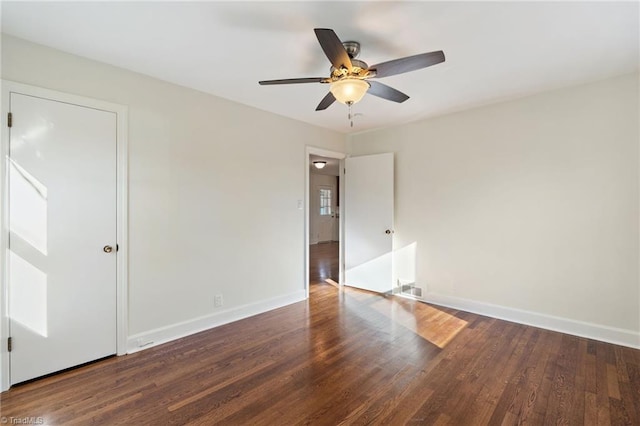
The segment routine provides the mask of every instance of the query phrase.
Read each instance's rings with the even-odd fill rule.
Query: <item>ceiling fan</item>
[[[360,51],[360,43],[355,41],[341,42],[332,29],[318,28],[313,29],[324,52],[332,64],[329,77],[317,77],[258,81],[260,85],[269,85],[311,83],[330,83],[330,91],[317,106],[316,111],[325,110],[337,100],[342,103],[350,106],[360,101],[366,93],[388,100],[401,103],[407,100],[409,96],[389,86],[369,79],[376,78],[381,78],[404,73],[428,67],[445,61],[444,51],[435,51],[397,59],[369,66],[364,62],[356,58]]]

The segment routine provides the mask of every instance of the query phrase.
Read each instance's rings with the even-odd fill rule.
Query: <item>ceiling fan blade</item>
[[[409,96],[391,87],[376,81],[368,81],[370,87],[367,92],[372,95],[388,100],[396,102],[401,103],[409,99]]]
[[[326,109],[336,101],[335,97],[334,96],[330,91],[321,101],[318,105],[316,109],[316,111],[324,110]]]
[[[389,61],[374,65],[368,68],[371,70],[375,70],[376,74],[375,77],[380,78],[404,73],[428,67],[445,61],[445,57],[443,51],[434,51]]]
[[[333,30],[329,29],[317,28],[314,31],[321,46],[324,52],[334,67],[338,69],[344,67],[351,71],[352,69],[352,64],[348,54],[342,43]]]
[[[259,81],[259,85],[271,85],[288,84],[311,83],[318,83],[322,82],[327,79],[319,77],[313,78],[305,78],[283,79],[273,80]]]

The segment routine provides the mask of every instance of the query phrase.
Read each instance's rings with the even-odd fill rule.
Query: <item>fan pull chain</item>
[[[352,108],[353,102],[348,102],[348,119],[350,122],[350,127],[353,128],[353,119]]]

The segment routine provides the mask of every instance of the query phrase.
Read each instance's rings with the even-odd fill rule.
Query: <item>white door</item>
[[[335,211],[336,207],[335,194],[335,185],[320,185],[316,187],[317,211],[316,210],[317,217],[316,221],[317,231],[317,242],[325,242],[333,240],[334,230],[334,224],[336,215]]]
[[[13,124],[10,130],[9,153],[9,322],[13,348],[10,354],[10,382],[14,384],[116,353],[116,113],[15,93],[10,93],[10,102]]]
[[[351,286],[378,292],[390,292],[393,286],[392,269],[392,246],[394,198],[393,153],[347,158],[345,162],[346,171],[345,176],[345,284]]]

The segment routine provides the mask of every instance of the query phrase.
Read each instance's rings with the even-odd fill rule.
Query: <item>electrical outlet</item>
[[[219,307],[223,306],[223,296],[220,294],[214,296],[214,305],[215,307]]]

